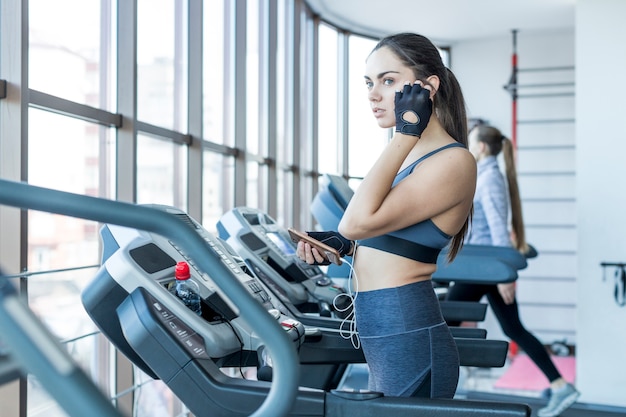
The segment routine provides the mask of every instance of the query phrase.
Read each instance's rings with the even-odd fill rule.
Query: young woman
[[[468,226],[476,180],[476,162],[467,149],[467,128],[463,95],[455,76],[443,65],[438,49],[426,38],[418,34],[402,33],[383,38],[366,59],[365,82],[372,111],[381,128],[395,128],[394,135],[354,194],[341,220],[338,232],[309,232],[315,237],[341,249],[342,256],[354,252],[355,306],[355,318],[360,341],[369,369],[369,389],[391,396],[419,396],[435,398],[453,398],[458,381],[459,359],[456,345],[444,320],[431,281],[440,249],[450,245],[450,259],[454,258],[461,246]],[[302,241],[298,245],[298,255],[309,263],[324,262],[319,253]]]
[[[490,126],[478,125],[469,132],[469,148],[477,162],[478,172],[477,185],[474,201],[474,213],[470,231],[466,243],[471,244],[515,247],[524,254],[528,251],[524,230],[524,226],[511,141],[503,136],[499,130]],[[552,417],[557,416],[574,403],[580,394],[573,386],[565,381],[551,360],[546,350],[539,340],[526,329],[521,322],[515,295],[515,283],[509,283],[493,285],[482,285],[463,283],[455,283],[450,288],[446,299],[457,301],[478,301],[485,295],[505,334],[522,348],[545,375],[550,382],[552,395],[549,404],[538,412],[538,417]],[[496,158],[503,150],[508,187],[505,183]],[[508,226],[509,202],[511,207],[512,232],[510,235]],[[459,325],[450,321],[449,325]]]

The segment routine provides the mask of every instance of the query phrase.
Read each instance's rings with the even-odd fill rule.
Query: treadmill
[[[106,337],[135,364],[152,376],[162,379],[196,416],[272,416],[416,416],[530,416],[530,408],[524,404],[463,400],[447,400],[387,397],[378,392],[328,391],[298,386],[299,348],[306,346],[308,338],[325,338],[324,329],[309,329],[289,314],[263,283],[252,274],[223,241],[209,233],[183,212],[174,208],[141,206],[36,187],[0,179],[0,204],[90,219],[103,223],[103,240],[107,246],[99,272],[82,294],[85,308]],[[168,289],[167,281],[173,278],[173,261],[187,260],[192,267],[192,278],[201,285],[203,317],[194,314]],[[255,361],[267,363],[272,369],[271,382],[228,377],[220,368],[250,364]]]
[[[251,207],[237,207],[223,214],[217,224],[218,233],[241,257],[249,268],[277,295],[296,319],[306,325],[337,331],[344,339],[349,337],[349,331],[352,327],[352,295],[315,265],[309,265],[298,258],[295,253],[295,244],[291,242],[287,231],[265,212]],[[352,373],[350,365],[365,362],[360,350],[345,348],[347,340],[327,335],[314,343],[307,343],[301,349],[301,368],[313,370],[301,374],[300,385],[329,390],[342,386],[346,376]],[[451,332],[455,338],[462,366],[500,367],[504,365],[508,349],[508,343],[500,340],[486,340],[486,330],[481,328],[451,327]],[[504,281],[517,278],[516,270],[493,257],[476,257],[469,254],[449,264],[440,265],[451,279],[479,278]],[[462,320],[483,321],[486,313],[486,304],[465,302],[442,302],[442,311],[446,320]],[[342,355],[329,355],[333,350],[342,350]],[[303,353],[311,353],[317,360],[309,362],[309,356]],[[335,312],[338,309],[342,314],[339,318]],[[317,310],[308,306],[321,306]]]
[[[281,227],[272,217],[259,209],[248,207],[237,207],[223,214],[217,224],[218,235],[234,249],[254,272],[286,305],[290,306],[292,314],[311,313],[324,317],[345,318],[350,315],[351,296],[344,286],[345,282],[332,279],[318,265],[311,265],[301,260],[296,254],[296,247],[285,228]]]
[[[258,384],[272,381],[273,361],[260,337],[238,314],[236,303],[231,302],[207,274],[198,268],[191,258],[174,243],[157,235],[106,224],[101,232],[107,258],[103,260],[103,266],[94,280],[83,292],[83,302],[86,309],[105,334],[113,335],[112,342],[148,374],[163,380],[195,414],[202,415],[202,410],[209,402],[211,410],[222,407],[225,415],[238,415],[255,407],[263,396],[258,393]],[[284,294],[275,295],[267,281],[257,277],[251,263],[247,262],[225,241],[211,234],[182,211],[167,206],[152,206],[171,214],[196,231],[219,254],[238,280],[275,319],[284,330],[298,352],[300,367],[306,374],[325,374],[325,367],[364,362],[361,351],[353,348],[349,341],[341,337],[338,325],[342,319],[308,314],[293,314],[293,304],[283,302]],[[309,415],[323,405],[325,415],[343,415],[345,403],[386,398],[379,393],[329,390],[303,385],[315,379],[314,375],[308,379],[301,376],[298,401],[292,415]],[[173,277],[173,268],[180,259],[190,263],[193,278],[201,284],[202,316],[198,317],[187,309],[168,289]],[[241,396],[239,400],[215,393],[215,384],[226,378],[219,368],[256,366],[258,378],[266,381],[230,380],[229,385],[239,386],[243,389],[255,387],[256,396],[233,389],[233,396]],[[172,342],[162,349],[154,349],[153,342],[166,342],[165,332],[183,341],[182,357],[175,361],[186,366],[182,369],[163,363],[163,354],[176,352]],[[189,377],[199,378],[209,390],[205,392],[189,391]],[[147,316],[153,316],[151,326],[162,325],[158,334],[145,328]],[[110,301],[116,299],[118,320],[111,320]],[[336,402],[341,411],[329,411],[328,406]],[[190,364],[183,351],[195,358]],[[352,415],[354,411],[351,405],[344,410]]]
[[[41,321],[29,308],[7,277],[0,271],[0,330],[0,385],[24,378],[29,374],[35,375],[36,379],[67,413],[73,417],[82,417],[95,414],[102,417],[122,417],[122,413],[113,407],[112,403],[92,381]]]

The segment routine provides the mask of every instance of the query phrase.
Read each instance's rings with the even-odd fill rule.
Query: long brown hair
[[[487,146],[490,155],[497,156],[502,150],[503,156],[511,209],[511,216],[512,240],[516,249],[523,253],[528,252],[529,248],[526,241],[524,224],[520,194],[517,178],[515,162],[515,157],[512,142],[507,138],[495,127],[484,125],[479,125],[474,128],[477,134],[476,139]]]
[[[444,65],[439,51],[431,41],[422,35],[411,33],[399,33],[384,38],[374,47],[373,52],[383,47],[389,47],[403,63],[413,70],[416,79],[424,81],[431,75],[435,75],[441,80],[434,102],[434,110],[443,127],[450,136],[467,147],[467,131],[465,102],[461,88],[454,74]],[[462,246],[471,218],[471,210],[461,230],[452,238],[447,260],[452,261]]]

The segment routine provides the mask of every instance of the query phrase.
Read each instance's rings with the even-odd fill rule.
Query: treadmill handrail
[[[273,417],[286,416],[292,408],[297,395],[299,383],[299,372],[298,357],[294,346],[278,323],[249,293],[238,280],[231,278],[231,271],[210,248],[205,240],[179,219],[163,211],[130,203],[104,199],[44,188],[23,183],[0,179],[0,204],[27,209],[41,211],[134,228],[159,234],[179,245],[201,270],[219,272],[213,279],[230,299],[237,300],[242,318],[262,336],[273,360],[273,380],[268,396],[251,417]]]
[[[89,378],[79,366],[75,364],[67,352],[45,326],[19,297],[16,290],[4,275],[0,271],[0,333],[3,338],[3,343],[9,347],[9,354],[12,362],[7,377],[15,377],[29,373],[35,375],[43,387],[51,394],[68,414],[75,417],[96,414],[103,417],[122,417],[121,412],[114,407],[112,403]]]

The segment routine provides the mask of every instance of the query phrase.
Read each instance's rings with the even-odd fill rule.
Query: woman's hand
[[[305,233],[312,238],[333,248],[336,249],[341,257],[352,255],[354,250],[354,242],[348,239],[347,239],[337,232],[333,231],[324,231],[320,232],[308,231]],[[301,240],[300,240],[297,245],[296,255],[301,259],[309,264],[324,265],[329,265],[330,263],[326,257],[322,256],[318,250],[310,244]]]
[[[351,256],[353,251],[354,246],[354,242],[344,237],[339,233],[334,231],[323,231],[319,232],[313,231],[307,231],[306,233],[312,238],[317,240],[337,250],[342,257],[347,256]]]
[[[416,82],[411,86],[409,83],[405,84],[403,90],[396,92],[395,97],[396,131],[403,134],[420,137],[427,125],[432,114],[432,101],[430,98],[430,91]]]
[[[297,243],[296,255],[302,260],[309,264],[314,265],[330,265],[330,262],[321,255],[318,250],[302,240]]]
[[[515,294],[516,290],[514,281],[513,283],[502,283],[497,285],[498,290],[504,302],[508,305],[512,304],[515,300]]]

